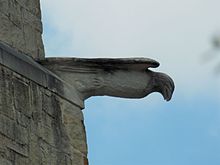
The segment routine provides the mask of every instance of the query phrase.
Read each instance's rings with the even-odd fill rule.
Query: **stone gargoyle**
[[[119,97],[130,98],[141,98],[146,96],[153,92],[158,92],[162,94],[165,100],[169,101],[171,99],[174,89],[174,83],[172,79],[167,75],[163,73],[155,72],[148,69],[151,68],[155,68],[159,66],[158,62],[154,60],[146,58],[118,58],[114,59],[100,58],[94,59],[72,58],[48,58],[39,62],[50,70],[58,75],[62,79],[67,83],[77,89],[79,95],[82,100],[84,100],[92,96],[103,96],[103,95]]]

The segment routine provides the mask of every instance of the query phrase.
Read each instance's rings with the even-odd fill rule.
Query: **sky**
[[[220,51],[212,48],[211,39],[214,34],[220,30],[219,8],[220,0],[107,0],[42,0],[41,4],[44,29],[43,38],[47,57],[129,57],[145,57],[154,59],[160,62],[160,67],[152,70],[168,73],[174,80],[176,87],[173,98],[170,102],[165,102],[160,94],[154,93],[143,99],[127,99],[108,97],[92,97],[86,101],[86,107],[83,111],[85,117],[85,121],[89,151],[89,161],[91,165],[216,165],[220,165],[220,74],[215,70],[220,64]]]

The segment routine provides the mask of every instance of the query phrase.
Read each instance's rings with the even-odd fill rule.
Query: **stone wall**
[[[56,75],[46,69],[32,59],[39,60],[44,59],[44,49],[41,35],[42,31],[40,4],[40,0],[0,0],[0,165],[88,165],[87,156],[87,147],[83,116],[81,109],[84,108],[83,102],[79,97],[75,89],[67,84]]]
[[[39,0],[0,0],[0,40],[6,43],[19,51],[20,51],[36,59],[43,59],[44,57],[44,49],[42,40],[41,36],[42,32],[41,13],[40,8],[40,4]]]
[[[85,130],[83,122],[82,105],[77,104],[77,95],[73,95],[72,97],[64,91],[65,84],[57,77],[36,63],[36,62],[22,54],[16,52],[4,45],[0,44],[0,164],[3,165],[87,165],[87,148]],[[74,93],[74,90],[70,91]],[[31,74],[28,73],[29,70]]]

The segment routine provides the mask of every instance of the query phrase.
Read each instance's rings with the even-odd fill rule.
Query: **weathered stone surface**
[[[1,157],[0,158],[1,165],[13,165],[11,164],[13,163],[8,160]]]
[[[3,114],[12,119],[16,118],[15,117],[15,112],[14,108],[11,108],[12,102],[12,97],[13,93],[12,89],[11,76],[12,76],[10,72],[7,71],[2,68],[0,68],[0,93],[3,93],[4,95],[1,94],[0,97],[0,107],[1,109],[0,114]]]
[[[30,100],[29,89],[29,85],[25,83],[25,81],[20,80],[16,78],[13,79],[14,96],[15,100],[14,101],[15,109],[25,115],[29,117],[30,117],[31,113],[30,108]]]
[[[27,145],[23,145],[18,143],[14,141],[9,141],[5,144],[8,150],[11,151],[15,152],[24,157],[28,157],[28,146]]]
[[[174,89],[174,82],[169,76],[164,73],[156,72],[150,70],[149,68],[155,68],[159,66],[159,64],[157,61],[147,58],[120,58],[116,59],[106,58],[93,59],[73,58],[47,58],[40,63],[58,75],[66,82],[67,82],[76,88],[82,100],[86,100],[88,98],[92,96],[101,96],[105,95],[110,96],[128,98],[142,98],[154,92],[158,92],[162,94],[165,100],[168,101],[171,99]]]
[[[0,164],[3,165],[85,165],[87,154],[87,148],[85,130],[83,122],[82,106],[77,103],[77,95],[71,94],[70,93],[66,96],[73,96],[76,100],[65,97],[64,87],[68,90],[68,86],[65,87],[65,83],[57,77],[33,61],[21,54],[18,56],[13,56],[14,52],[7,48],[5,49],[0,45]],[[37,77],[34,73],[38,75],[45,75],[45,81],[41,80],[36,81]],[[74,88],[69,88],[73,90],[70,92],[74,92]],[[44,76],[39,76],[40,80]]]
[[[64,100],[60,100],[61,109],[62,113],[62,121],[65,126],[65,130],[67,133],[69,142],[73,148],[77,149],[86,156],[87,155],[87,151],[86,134],[83,121],[83,115],[81,111],[82,110],[77,107],[76,107],[69,103]]]
[[[19,53],[10,47],[0,42],[0,63],[5,66],[14,70],[18,73],[20,73],[15,76],[18,78],[25,82],[23,83],[28,83],[29,79],[33,81],[39,85],[49,89],[49,91],[56,93],[58,95],[67,99],[74,104],[82,108],[84,107],[84,104],[82,100],[79,96],[76,90],[73,86],[71,86],[65,82],[56,75],[40,65],[31,58],[21,53]],[[27,81],[24,81],[26,77]],[[10,74],[9,77],[11,77]]]
[[[26,54],[36,59],[43,59],[44,57],[44,48],[41,35],[43,30],[42,29],[40,6],[39,0],[1,0],[0,3],[0,41],[1,41],[11,46],[17,50]]]
[[[13,140],[14,140],[15,136],[14,130],[15,124],[15,122],[7,117],[8,116],[0,115],[0,122],[1,120],[0,129],[0,133],[9,138]]]

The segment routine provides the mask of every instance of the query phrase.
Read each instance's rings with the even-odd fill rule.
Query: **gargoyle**
[[[61,78],[70,85],[74,86],[77,90],[82,100],[84,100],[92,96],[101,96],[105,95],[118,97],[131,98],[140,98],[144,97],[153,92],[158,92],[162,94],[165,100],[169,101],[171,99],[174,89],[174,83],[172,79],[167,75],[163,73],[153,72],[147,68],[155,68],[159,66],[158,62],[154,60],[146,58],[123,58],[109,59],[101,58],[93,59],[71,58],[47,58],[46,60],[39,62],[43,65],[53,72],[54,72]]]

